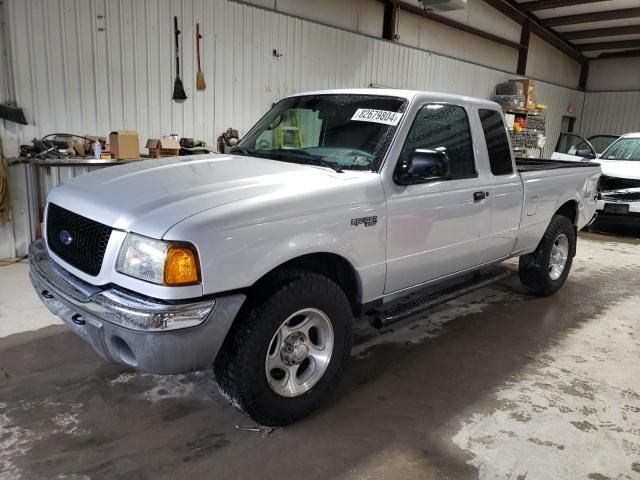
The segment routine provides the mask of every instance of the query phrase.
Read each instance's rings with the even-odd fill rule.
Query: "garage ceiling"
[[[603,58],[640,56],[640,0],[506,0],[514,7],[538,21],[541,25],[550,29],[588,58]]]

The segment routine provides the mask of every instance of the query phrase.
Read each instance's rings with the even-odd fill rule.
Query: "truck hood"
[[[340,174],[325,168],[243,156],[208,154],[204,155],[140,161],[103,169],[78,177],[53,189],[49,195],[48,201],[84,216],[117,229],[134,232],[160,239],[172,226],[185,219],[204,211],[250,198],[270,194],[280,190],[310,191],[327,188],[359,175],[364,172],[346,171]],[[326,202],[332,201],[329,195]]]
[[[601,164],[602,174],[610,177],[622,178],[634,180],[640,180],[640,161],[610,160],[598,159],[597,162]]]

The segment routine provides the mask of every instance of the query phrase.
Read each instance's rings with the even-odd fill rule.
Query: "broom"
[[[179,101],[186,100],[187,96],[184,90],[183,84],[180,78],[180,58],[179,39],[180,31],[178,28],[178,21],[177,16],[174,16],[174,34],[175,38],[176,60],[176,77],[174,82],[173,99]]]
[[[200,33],[200,24],[196,22],[196,41],[197,59],[197,63],[198,69],[196,79],[196,88],[199,92],[206,89],[206,84],[204,74],[201,68],[200,47],[200,40],[204,37]]]

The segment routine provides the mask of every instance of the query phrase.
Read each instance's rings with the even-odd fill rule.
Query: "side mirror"
[[[577,150],[575,153],[576,156],[579,156],[588,159],[595,159],[596,155],[589,149],[583,149],[581,150]]]
[[[395,182],[401,185],[409,185],[417,183],[424,183],[430,181],[447,178],[450,174],[450,161],[446,152],[442,151],[426,149],[416,149],[411,153],[406,161],[400,163],[396,169]]]

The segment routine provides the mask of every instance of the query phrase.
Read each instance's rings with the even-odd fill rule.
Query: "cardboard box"
[[[537,100],[535,94],[532,93],[526,97],[526,108],[529,110],[537,110]]]
[[[534,88],[535,84],[534,80],[528,79],[511,79],[510,82],[518,83],[522,84],[523,88],[523,94],[525,95],[534,93]]]
[[[513,79],[509,81],[511,82],[518,83],[522,85],[523,89],[524,99],[524,104],[526,109],[531,110],[535,110],[536,108],[535,88],[534,87],[535,83],[534,80],[528,79]]]
[[[111,132],[109,136],[110,144],[110,151],[114,159],[135,159],[140,158],[138,133],[135,131],[120,130]]]
[[[173,139],[167,138],[162,139],[149,139],[147,142],[145,147],[149,149],[149,156],[153,158],[170,157],[179,156],[181,147],[179,141]]]

